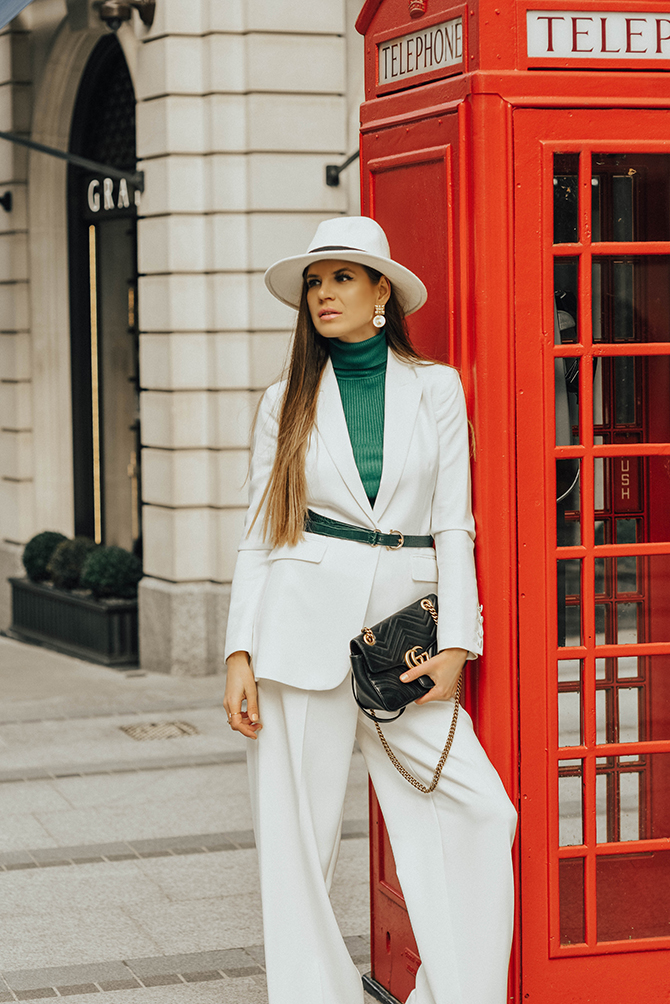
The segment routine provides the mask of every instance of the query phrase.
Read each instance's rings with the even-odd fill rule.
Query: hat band
[[[371,254],[371,252],[358,248],[347,246],[324,246],[308,250],[308,254],[312,254],[327,251],[343,250],[350,251],[354,251],[367,254]]]

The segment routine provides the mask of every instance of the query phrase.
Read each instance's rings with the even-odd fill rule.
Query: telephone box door
[[[519,590],[521,967],[522,999],[545,1004],[588,1001],[594,1004],[654,1004],[667,1001],[670,975],[670,141],[670,111],[546,111],[523,109],[514,111],[515,175],[515,243]]]

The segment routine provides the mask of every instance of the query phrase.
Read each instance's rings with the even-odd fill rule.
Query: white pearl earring
[[[383,304],[375,304],[375,314],[373,318],[373,325],[378,328],[383,328],[386,322],[385,319],[385,308]]]

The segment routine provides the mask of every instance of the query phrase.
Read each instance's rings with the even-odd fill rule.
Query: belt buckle
[[[401,548],[404,544],[404,535],[400,531],[394,530],[390,530],[389,533],[391,535],[397,535],[399,539],[398,544],[394,545],[387,545],[387,550],[395,550]]]

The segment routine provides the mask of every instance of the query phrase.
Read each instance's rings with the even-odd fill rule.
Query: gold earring
[[[386,322],[385,319],[385,308],[383,304],[375,304],[375,314],[373,318],[373,325],[378,328],[383,328]]]

